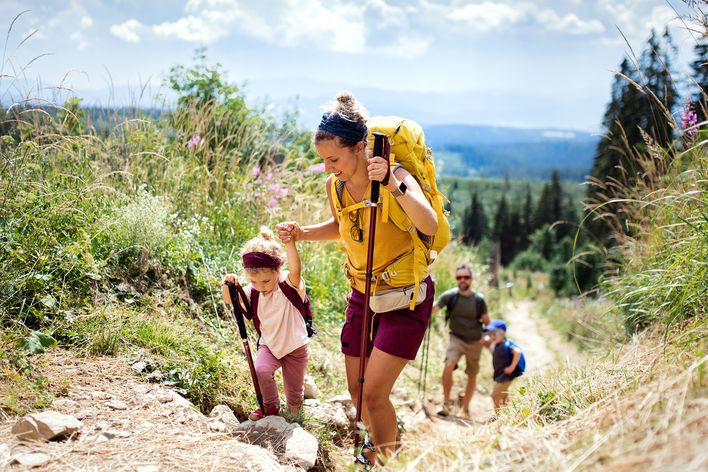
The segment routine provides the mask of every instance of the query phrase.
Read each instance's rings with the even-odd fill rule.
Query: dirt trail
[[[445,437],[453,440],[461,435],[476,435],[486,436],[494,434],[495,427],[487,422],[493,415],[493,404],[486,390],[479,386],[481,377],[486,374],[484,365],[478,377],[478,387],[471,403],[469,418],[454,417],[442,418],[435,414],[441,407],[440,367],[430,365],[428,384],[432,386],[429,393],[427,406],[428,416],[421,409],[414,414],[404,414],[403,419],[408,433],[403,438],[404,448],[425,448],[430,442],[431,434],[436,437],[435,443],[441,438]],[[541,374],[547,369],[551,369],[562,363],[573,362],[579,358],[578,350],[562,338],[541,316],[537,311],[537,307],[532,301],[521,301],[506,305],[503,316],[508,328],[509,337],[519,344],[523,351],[526,359],[526,378]],[[451,397],[456,399],[456,394],[463,386],[456,380]],[[480,363],[491,363],[491,356],[484,352]],[[486,371],[490,372],[491,368],[487,366]]]

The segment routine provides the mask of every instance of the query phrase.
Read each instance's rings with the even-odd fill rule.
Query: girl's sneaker
[[[249,420],[253,421],[257,421],[267,416],[277,415],[278,411],[270,411],[266,406],[266,411],[265,413],[259,408],[252,412],[249,416]]]

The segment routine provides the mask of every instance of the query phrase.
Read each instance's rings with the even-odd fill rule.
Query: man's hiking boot
[[[441,410],[437,413],[439,416],[446,417],[450,415],[452,411],[454,405],[453,402],[449,401],[448,402],[444,402]]]

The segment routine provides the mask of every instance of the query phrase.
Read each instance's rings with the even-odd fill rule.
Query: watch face
[[[403,182],[401,182],[398,188],[403,195],[405,193],[407,189],[407,185]]]

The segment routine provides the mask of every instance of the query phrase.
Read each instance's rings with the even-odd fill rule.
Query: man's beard
[[[462,283],[458,283],[458,287],[459,291],[466,291],[470,288],[470,284],[468,283],[460,282]]]

